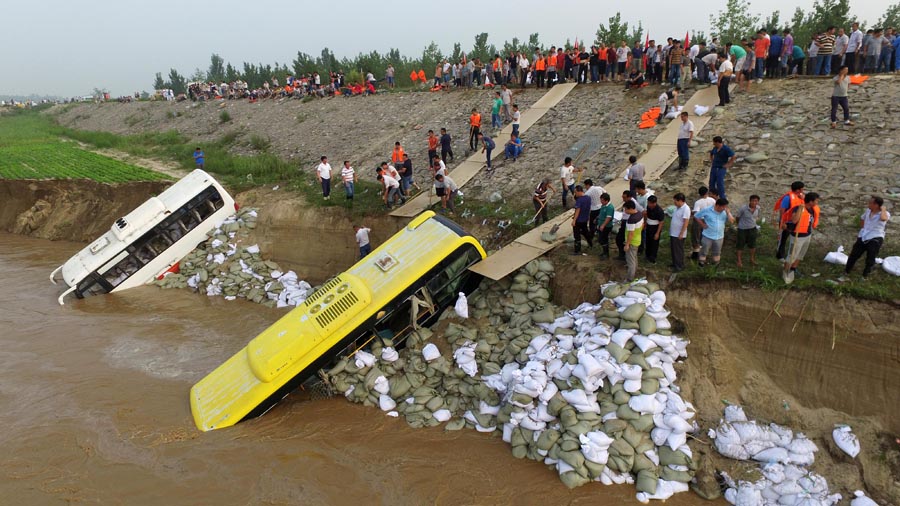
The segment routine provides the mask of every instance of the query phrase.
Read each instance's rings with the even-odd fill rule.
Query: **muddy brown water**
[[[439,428],[415,430],[373,408],[353,405],[341,398],[313,401],[289,397],[261,418],[219,431],[200,434],[193,425],[188,400],[190,387],[283,313],[242,302],[202,297],[187,291],[138,288],[118,294],[71,301],[61,308],[55,301],[62,288],[48,283],[49,272],[83,246],[0,233],[0,358],[0,499],[0,504],[88,504],[169,505],[218,504],[574,504],[609,505],[636,504],[633,486],[606,487],[595,483],[570,492],[545,465],[513,458],[502,439],[468,430],[448,433]],[[666,504],[687,505],[702,501],[690,493],[676,496]]]

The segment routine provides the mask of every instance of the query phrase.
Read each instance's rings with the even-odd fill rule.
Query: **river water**
[[[49,284],[48,273],[83,246],[0,234],[0,449],[0,504],[32,505],[79,504],[167,505],[424,504],[560,504],[607,505],[636,504],[633,486],[606,487],[595,483],[570,492],[545,465],[512,457],[507,444],[498,437],[470,431],[444,432],[441,428],[413,429],[373,408],[354,405],[341,398],[311,401],[291,396],[261,418],[211,433],[198,432],[192,422],[188,398],[189,388],[284,313],[250,303],[209,298],[186,291],[142,287],[117,294],[70,301],[60,308],[55,299],[63,288]],[[680,494],[666,504],[685,505],[702,502],[694,494]]]

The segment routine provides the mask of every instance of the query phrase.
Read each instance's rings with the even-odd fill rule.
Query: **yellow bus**
[[[192,387],[190,395],[191,409],[196,426],[203,431],[218,429],[261,415],[322,369],[362,348],[376,336],[392,338],[395,344],[402,342],[416,327],[427,327],[436,322],[442,312],[454,304],[459,292],[468,294],[476,289],[482,277],[468,270],[470,266],[484,259],[486,255],[479,242],[453,222],[428,210],[414,219],[398,233],[357,263],[319,288],[302,304],[280,319],[254,339],[244,348]]]

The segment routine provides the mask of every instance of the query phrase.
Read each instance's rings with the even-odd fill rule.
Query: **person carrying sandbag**
[[[782,275],[784,280],[787,284],[792,283],[797,273],[797,268],[800,262],[804,257],[808,249],[812,232],[818,225],[820,212],[818,204],[819,195],[813,191],[804,196],[804,204],[792,209],[790,222],[794,224],[794,233],[791,238],[788,248],[789,253],[785,261]]]

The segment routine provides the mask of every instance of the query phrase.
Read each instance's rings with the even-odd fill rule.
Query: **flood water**
[[[245,302],[210,298],[185,291],[146,287],[57,305],[56,298],[63,288],[49,284],[48,273],[83,246],[0,234],[0,504],[32,505],[79,504],[167,505],[408,504],[560,504],[607,505],[636,504],[633,486],[606,487],[595,483],[569,492],[552,470],[537,462],[515,459],[501,438],[472,431],[444,432],[441,428],[413,429],[375,409],[354,405],[341,398],[313,401],[289,397],[261,418],[211,433],[198,432],[192,422],[188,398],[189,388],[284,313]],[[703,502],[691,493],[676,496],[665,504],[685,505]]]

